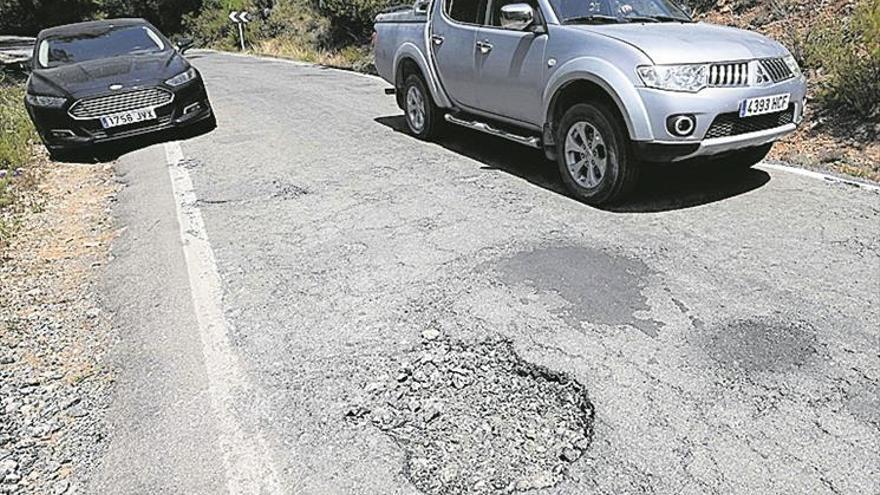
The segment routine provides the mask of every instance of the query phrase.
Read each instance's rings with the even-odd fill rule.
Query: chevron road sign
[[[228,16],[231,21],[238,24],[244,23],[248,23],[252,21],[251,14],[247,12],[241,12],[233,11]]]
[[[248,12],[243,12],[233,11],[228,16],[231,22],[235,23],[237,25],[239,33],[241,49],[243,51],[245,50],[244,25],[252,21],[251,16]]]

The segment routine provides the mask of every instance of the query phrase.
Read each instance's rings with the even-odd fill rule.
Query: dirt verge
[[[112,381],[111,373],[103,365],[103,356],[111,340],[109,320],[101,312],[94,288],[96,268],[109,260],[109,243],[114,236],[109,210],[117,188],[110,165],[82,165],[47,163],[42,165],[40,179],[36,186],[37,206],[21,214],[15,236],[0,254],[0,430],[0,493],[53,494],[74,493],[101,449],[105,434],[103,414]]]

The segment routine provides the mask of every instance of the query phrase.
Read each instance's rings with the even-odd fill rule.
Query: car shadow
[[[195,124],[189,128],[179,129],[170,129],[154,133],[129,138],[114,142],[102,143],[67,152],[62,156],[54,157],[55,161],[63,163],[102,163],[114,161],[128,154],[157,144],[190,139],[211,133],[216,129],[216,125],[207,125]]]
[[[770,182],[770,175],[763,171],[755,169],[734,173],[725,170],[717,164],[648,165],[643,168],[641,179],[637,188],[626,200],[619,204],[599,207],[606,211],[624,213],[650,213],[690,208],[725,200],[757,189]],[[545,158],[543,152],[512,143],[504,139],[449,125],[444,128],[442,136],[433,141],[440,146],[481,163],[484,170],[498,170],[521,178],[533,184],[558,194],[569,196],[559,177],[556,165]],[[376,122],[401,133],[409,135],[404,117],[398,115],[375,118]]]

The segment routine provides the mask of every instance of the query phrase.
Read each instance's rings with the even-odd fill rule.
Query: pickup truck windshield
[[[582,23],[615,23],[638,22],[692,22],[689,16],[671,0],[550,0],[561,22],[569,24]]]
[[[151,53],[160,52],[165,49],[165,44],[160,36],[145,26],[126,26],[122,27],[110,28],[101,32],[92,32],[85,34],[51,37],[41,41],[38,52],[38,61],[41,67],[49,68],[92,60],[143,53]]]

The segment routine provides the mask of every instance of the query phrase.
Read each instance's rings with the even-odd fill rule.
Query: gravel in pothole
[[[584,387],[569,377],[523,361],[508,342],[469,344],[432,340],[415,350],[411,358],[385,380],[365,384],[366,398],[347,412],[348,420],[368,422],[390,436],[406,453],[405,474],[419,490],[430,494],[477,494],[522,491],[553,486],[563,480],[570,464],[577,461],[591,443],[594,411]]]

